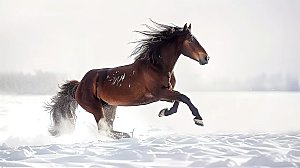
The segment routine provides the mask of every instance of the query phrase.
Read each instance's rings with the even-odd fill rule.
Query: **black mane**
[[[136,56],[134,60],[138,60],[143,59],[148,61],[153,64],[155,64],[160,56],[159,52],[162,45],[168,42],[176,36],[184,33],[184,29],[177,26],[171,26],[157,23],[151,20],[154,24],[154,27],[145,24],[145,26],[150,30],[142,31],[135,31],[145,36],[146,38],[133,42],[134,43],[138,43],[134,50],[131,54],[131,56]]]

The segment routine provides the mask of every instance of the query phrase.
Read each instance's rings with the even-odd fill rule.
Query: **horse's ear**
[[[186,23],[183,28],[184,31],[187,30],[187,23]]]
[[[191,24],[189,24],[189,28],[188,26],[189,31],[191,31]]]

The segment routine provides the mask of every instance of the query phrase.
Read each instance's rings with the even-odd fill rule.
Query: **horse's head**
[[[202,65],[203,65],[207,64],[209,60],[209,56],[207,54],[205,50],[200,44],[194,36],[192,35],[191,30],[191,23],[187,28],[187,24],[185,24],[183,28],[184,36],[184,38],[182,48],[182,54],[188,57],[197,61]]]

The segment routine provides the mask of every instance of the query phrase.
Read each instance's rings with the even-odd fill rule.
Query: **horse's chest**
[[[164,88],[168,89],[169,90],[173,90],[175,83],[172,79],[172,73],[170,72],[168,72],[168,74],[161,77],[160,80],[157,81],[160,81],[160,85]]]

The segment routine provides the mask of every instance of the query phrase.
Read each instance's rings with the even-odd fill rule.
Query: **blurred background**
[[[130,43],[143,37],[133,31],[146,29],[142,24],[152,25],[149,18],[160,23],[182,26],[186,23],[192,23],[192,33],[206,50],[211,58],[209,65],[202,66],[183,56],[179,60],[175,68],[177,83],[176,89],[190,91],[300,91],[300,59],[299,55],[300,33],[300,15],[300,0],[229,0],[224,1],[214,0],[201,0],[143,1],[139,0],[119,1],[114,0],[110,1],[96,0],[85,1],[75,0],[25,0],[0,0],[0,93],[41,94],[54,93],[57,89],[57,85],[72,79],[81,80],[84,74],[91,69],[117,66],[132,63],[134,58],[129,57],[135,45]]]
[[[158,113],[162,108],[171,107],[170,103],[160,102],[138,107],[119,107],[115,124],[116,130],[131,132],[134,128],[144,134],[150,127],[155,129],[166,127],[178,131],[194,133],[231,132],[247,132],[251,131],[274,132],[280,132],[299,131],[300,105],[300,53],[299,49],[300,39],[300,0],[228,0],[224,1],[214,0],[154,0],[150,1],[138,0],[117,1],[91,0],[87,1],[73,0],[0,0],[0,134],[3,138],[25,134],[32,135],[34,140],[41,134],[49,139],[47,132],[50,120],[48,114],[43,108],[44,102],[48,101],[58,90],[58,86],[68,80],[81,80],[85,73],[92,69],[118,66],[132,63],[134,59],[129,57],[135,46],[132,42],[143,38],[133,30],[146,30],[145,24],[152,25],[150,18],[159,23],[182,26],[186,23],[192,23],[192,33],[206,50],[211,58],[209,64],[201,66],[196,62],[183,56],[178,61],[175,67],[175,73],[177,80],[176,89],[190,97],[204,119],[205,127],[200,128],[194,124],[192,115],[187,106],[180,104],[177,114],[169,117],[158,118]],[[85,120],[84,116],[78,117],[78,124],[83,123],[77,129],[86,128],[92,132],[97,129],[89,129],[89,124],[94,124],[92,128],[96,128],[93,116],[79,108],[79,115],[85,115],[89,118]],[[9,138],[0,142],[12,142]],[[28,138],[15,138],[22,141]],[[79,135],[88,132],[83,130]]]

